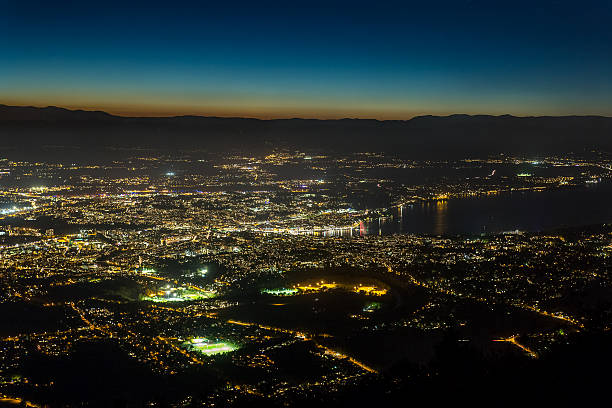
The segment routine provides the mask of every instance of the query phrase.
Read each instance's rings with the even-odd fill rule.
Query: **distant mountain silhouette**
[[[70,121],[87,120],[111,120],[119,117],[100,111],[95,111],[73,110],[52,106],[43,108],[16,106],[9,106],[0,104],[0,121],[37,121],[44,120],[51,121],[66,120]]]
[[[200,149],[211,151],[269,151],[276,148],[350,152],[355,151],[381,151],[422,158],[473,157],[499,153],[540,155],[592,151],[612,151],[612,118],[596,116],[528,117],[477,115],[421,116],[408,120],[339,119],[335,120],[301,119],[280,119],[270,120],[192,116],[162,117],[121,117],[98,111],[70,110],[56,107],[38,108],[0,105],[0,149],[26,153],[54,146],[61,146],[96,152],[103,148],[149,148],[169,150]]]

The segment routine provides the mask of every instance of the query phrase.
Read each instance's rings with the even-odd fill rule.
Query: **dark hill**
[[[0,105],[0,121],[72,121],[95,120],[110,120],[119,118],[105,112],[97,111],[71,110],[53,106],[43,108]]]
[[[476,115],[422,116],[404,121],[382,121],[367,119],[320,120],[312,119],[285,119],[269,120],[191,116],[144,118],[115,116],[99,111],[73,111],[57,107],[37,108],[0,105],[0,149],[25,152],[57,146],[88,151],[98,151],[103,148],[151,148],[168,150],[201,149],[212,151],[266,151],[280,147],[329,151],[363,151],[368,150],[392,152],[408,156],[445,158],[480,156],[499,153],[536,155],[591,151],[612,151],[612,118],[597,116],[528,117]]]

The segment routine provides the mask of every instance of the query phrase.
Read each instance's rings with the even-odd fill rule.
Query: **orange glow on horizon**
[[[81,93],[66,95],[62,93],[52,93],[42,96],[31,94],[22,96],[4,95],[0,94],[0,104],[15,106],[25,106],[42,107],[55,106],[72,110],[103,111],[113,115],[125,117],[160,117],[193,116],[254,118],[263,120],[296,118],[313,119],[343,119],[347,118],[385,120],[409,120],[417,116],[428,115],[445,116],[454,114],[487,115],[542,116],[563,116],[571,113],[565,112],[536,112],[507,108],[492,108],[482,109],[477,106],[467,106],[461,109],[454,109],[451,105],[429,106],[416,102],[392,102],[378,103],[374,100],[370,103],[350,100],[321,101],[277,98],[271,99],[253,97],[248,99],[216,97],[209,96],[201,99],[183,99],[176,97],[162,97],[158,95],[135,95],[119,97],[115,95],[107,94],[94,101],[92,95]],[[594,114],[591,112],[571,112],[572,115]],[[605,112],[599,112],[600,116],[611,116]]]
[[[306,103],[302,104],[285,105],[281,103],[264,106],[255,104],[242,104],[235,106],[231,106],[227,102],[223,105],[173,104],[128,102],[121,104],[117,103],[80,101],[77,102],[62,98],[51,99],[47,98],[41,100],[21,98],[1,98],[0,104],[15,106],[30,106],[42,108],[50,106],[54,106],[72,110],[101,111],[117,116],[128,117],[164,117],[187,116],[229,117],[253,118],[265,120],[276,119],[301,118],[310,119],[338,119],[351,118],[385,120],[408,120],[416,116],[429,114],[440,115],[448,115],[456,112],[430,110],[426,111],[416,111],[398,108],[382,108],[378,109],[358,107],[313,107]]]

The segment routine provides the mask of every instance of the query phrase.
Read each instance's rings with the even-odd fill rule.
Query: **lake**
[[[435,235],[496,233],[515,230],[530,231],[544,231],[556,228],[607,223],[612,223],[612,182],[601,181],[601,183],[569,189],[538,191],[521,191],[502,193],[495,196],[484,196],[465,198],[455,198],[442,201],[422,202],[404,206],[396,210],[392,217],[379,219],[364,224],[361,233],[386,235],[398,233],[431,234]]]

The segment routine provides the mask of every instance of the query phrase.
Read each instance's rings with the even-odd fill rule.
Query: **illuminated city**
[[[610,289],[607,278],[612,252],[612,228],[608,225],[586,228],[578,226],[539,232],[527,224],[525,229],[484,229],[460,235],[439,228],[452,228],[452,222],[439,225],[455,205],[510,200],[517,194],[535,204],[543,195],[605,194],[612,177],[607,156],[599,159],[544,157],[537,159],[505,156],[447,162],[418,162],[374,153],[339,156],[309,155],[299,151],[281,151],[263,156],[134,157],[106,164],[70,165],[2,159],[2,200],[18,210],[4,212],[0,224],[3,308],[28,314],[33,319],[13,324],[2,339],[2,389],[5,394],[42,402],[57,380],[51,371],[41,376],[27,368],[28,354],[53,365],[78,356],[83,347],[111,348],[111,359],[126,359],[157,378],[197,375],[223,381],[206,393],[209,402],[252,397],[281,404],[303,395],[339,392],[369,381],[404,360],[426,365],[435,359],[436,344],[451,333],[485,353],[503,353],[518,359],[538,359],[561,342],[585,332],[609,330],[610,313],[572,300],[576,292]],[[395,179],[367,176],[377,169],[436,169],[443,175],[425,184],[406,185]],[[432,218],[430,233],[412,233],[403,218],[414,212]],[[384,346],[383,353],[373,353],[369,344],[391,337],[421,342],[421,349],[409,352],[394,341]],[[291,379],[294,359],[310,361],[302,380]],[[449,178],[459,168],[485,175],[468,181]],[[301,167],[299,179],[279,178],[286,166]],[[101,169],[117,178],[94,176]],[[169,178],[166,169],[175,168],[177,174]],[[530,167],[531,177],[520,173]]]
[[[276,2],[146,1],[14,1],[3,1],[0,13],[0,394],[0,408],[312,408],[602,405],[608,398],[612,342],[612,2],[604,0],[485,1],[481,0]]]

